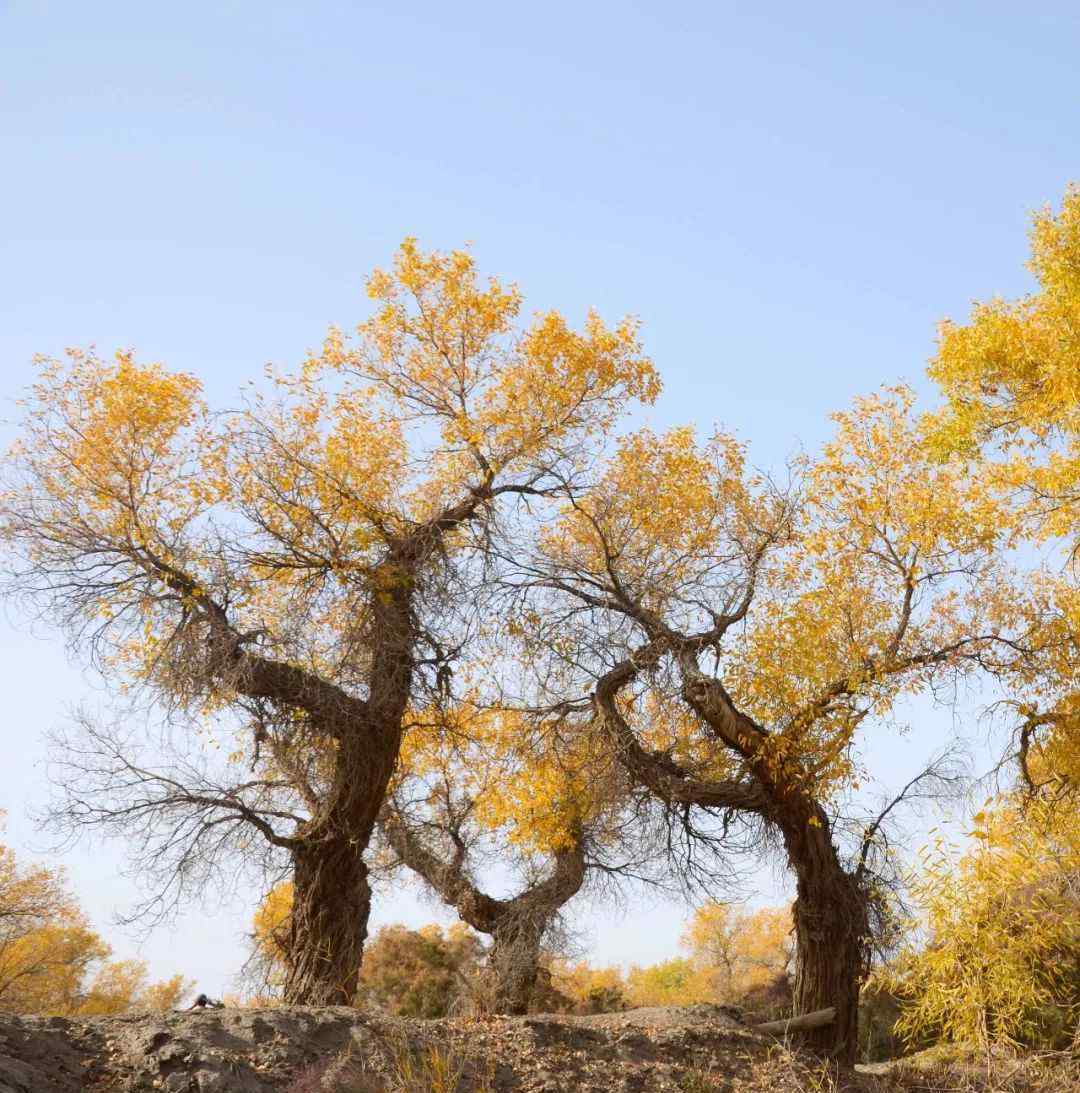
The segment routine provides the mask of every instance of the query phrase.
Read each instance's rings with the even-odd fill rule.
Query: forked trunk
[[[338,838],[332,842],[319,842],[303,846],[294,853],[293,904],[290,924],[288,969],[284,992],[284,1000],[290,1004],[322,1006],[329,1005],[351,1005],[356,997],[371,901],[368,871],[358,847],[347,839]]]

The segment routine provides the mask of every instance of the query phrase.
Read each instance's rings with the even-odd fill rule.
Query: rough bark
[[[870,929],[865,894],[855,878],[843,868],[826,826],[811,828],[807,837],[789,841],[789,857],[797,877],[797,896],[793,908],[796,942],[796,962],[794,992],[794,1013],[801,1015],[832,1007],[836,1015],[830,1024],[801,1031],[798,1039],[809,1048],[847,1064],[854,1064],[857,1047],[858,992],[866,971]]]
[[[351,1005],[356,996],[370,909],[371,896],[366,865],[348,841],[339,838],[330,843],[303,847],[294,854],[294,894],[288,941],[289,960],[284,995],[286,1002],[303,1005]]]
[[[498,1014],[523,1015],[527,1013],[539,977],[541,940],[549,922],[532,920],[516,921],[509,917],[493,931],[493,942],[490,957],[490,966],[495,978],[495,989],[493,999],[493,1011]]]

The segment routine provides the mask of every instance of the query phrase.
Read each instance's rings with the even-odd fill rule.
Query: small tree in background
[[[500,1013],[524,1013],[541,1002],[534,995],[543,972],[543,954],[555,944],[565,906],[597,875],[611,883],[624,874],[643,875],[660,856],[650,842],[646,811],[637,807],[624,771],[591,735],[549,724],[539,733],[534,722],[512,710],[459,707],[434,714],[408,734],[401,767],[381,818],[381,831],[392,862],[410,869],[472,928],[489,937],[490,1010]],[[494,860],[514,876],[514,895],[492,896],[478,879],[484,863]]]
[[[164,982],[149,984],[145,962],[135,960],[107,961],[112,950],[90,927],[67,888],[63,872],[39,866],[20,866],[10,848],[0,846],[0,1011],[67,1016],[87,1016],[124,1012],[135,1009],[167,1010],[173,1008],[190,986],[179,974]]]
[[[560,959],[554,959],[551,964],[552,985],[561,995],[570,1000],[575,1012],[587,1014],[615,1012],[627,1009],[630,1005],[625,978],[621,969],[616,967],[594,967],[584,960],[573,963]]]
[[[683,935],[683,944],[697,966],[709,972],[713,986],[713,1000],[734,1003],[751,991],[758,991],[786,978],[793,959],[793,926],[790,911],[782,908],[764,908],[754,911],[741,911],[723,902],[709,901],[695,911]]]

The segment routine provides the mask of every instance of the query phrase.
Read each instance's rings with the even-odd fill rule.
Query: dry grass
[[[317,1065],[296,1075],[286,1093],[494,1093],[495,1059],[489,1059],[482,1066],[451,1043],[429,1043],[421,1047],[412,1046],[403,1040],[388,1041],[383,1067],[375,1069],[365,1060],[346,1055],[328,1064]]]
[[[908,1093],[1076,1093],[1080,1088],[1080,1058],[1070,1052],[1012,1052],[999,1049],[989,1053],[961,1046],[943,1045],[889,1065],[883,1077],[887,1083],[883,1088]]]
[[[1080,1089],[1080,1059],[1068,1053],[1011,1054],[999,1052],[986,1056],[964,1048],[935,1049],[882,1067],[877,1073],[847,1071],[782,1045],[776,1045],[764,1059],[756,1059],[746,1075],[733,1078],[723,1070],[698,1070],[684,1074],[680,1087],[683,1093],[717,1093],[731,1089],[735,1093],[1078,1093]]]

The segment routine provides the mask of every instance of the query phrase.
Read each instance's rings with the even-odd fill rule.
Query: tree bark
[[[493,942],[490,957],[490,966],[495,977],[494,1012],[499,1014],[522,1015],[527,1014],[539,973],[541,939],[547,923],[532,922],[516,923],[512,921],[493,931]]]
[[[796,959],[793,1013],[801,1015],[833,1007],[835,1017],[829,1024],[799,1031],[799,1041],[812,1050],[850,1066],[856,1059],[859,988],[866,972],[870,929],[865,894],[856,878],[842,867],[822,810],[816,809],[817,823],[785,835],[789,857],[797,877],[797,897],[793,907],[796,941]]]
[[[348,839],[338,838],[330,842],[306,844],[294,853],[294,887],[288,946],[288,969],[284,992],[285,1001],[291,1004],[322,1006],[331,1005],[351,1005],[356,997],[371,901],[371,892],[367,877],[368,871],[361,855]]]

